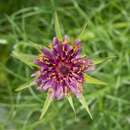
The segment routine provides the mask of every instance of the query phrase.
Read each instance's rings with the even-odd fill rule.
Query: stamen
[[[43,54],[42,53],[38,55],[38,60],[42,62],[43,60]]]
[[[53,48],[53,44],[51,43],[47,46],[51,49]]]

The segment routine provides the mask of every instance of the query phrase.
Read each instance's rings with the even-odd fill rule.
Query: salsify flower
[[[40,120],[44,116],[48,109],[53,99],[60,100],[58,99],[62,99],[65,97],[67,98],[74,112],[75,112],[74,104],[73,103],[72,96],[70,95],[75,95],[84,108],[86,109],[90,117],[92,118],[92,116],[89,110],[88,105],[83,95],[83,85],[85,81],[88,83],[103,85],[107,84],[90,76],[86,74],[86,73],[95,69],[95,64],[99,64],[105,60],[97,60],[92,61],[91,59],[81,55],[81,45],[80,40],[75,40],[73,43],[69,41],[67,36],[66,35],[62,41],[62,34],[60,29],[60,25],[58,19],[57,13],[55,11],[55,28],[56,36],[58,37],[54,37],[52,44],[50,49],[44,48],[40,45],[32,43],[30,44],[24,44],[24,45],[33,47],[34,48],[39,50],[39,49],[43,48],[41,52],[37,58],[35,60],[35,66],[33,62],[35,57],[36,56],[22,53],[21,52],[19,48],[20,45],[23,45],[23,43],[19,44],[16,45],[13,52],[13,56],[23,62],[32,67],[33,66],[38,67],[38,69],[32,76],[36,77],[25,84],[16,89],[16,91],[20,91],[33,85],[36,85],[39,90],[45,92],[43,91],[47,91],[48,95],[43,106],[43,110],[42,108],[41,113]],[[81,39],[85,32],[86,27],[87,23],[85,25],[80,35],[79,34],[79,39]]]
[[[56,37],[53,38],[53,41],[51,49],[43,48],[40,54],[36,60],[35,62],[39,67],[38,66],[38,71],[35,73],[37,86],[40,91],[48,91],[49,93],[49,97],[53,98],[54,99],[61,99],[70,94],[74,94],[75,96],[79,97],[82,95],[83,91],[84,75],[86,73],[89,71],[94,70],[95,67],[92,60],[84,56],[83,58],[80,53],[81,51],[81,47],[80,40],[76,40],[75,42],[70,44],[67,36],[65,36],[63,41],[60,40]]]

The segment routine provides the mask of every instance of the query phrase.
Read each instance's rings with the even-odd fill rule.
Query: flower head
[[[36,81],[38,86],[38,89],[42,91],[48,91],[51,97],[56,99],[60,99],[69,94],[72,93],[78,97],[82,94],[83,89],[84,77],[84,73],[90,71],[94,69],[93,61],[85,57],[81,57],[80,52],[81,50],[80,45],[80,41],[78,40],[75,41],[73,45],[69,44],[68,38],[65,36],[63,41],[57,40],[59,39],[55,37],[53,40],[52,47],[50,50],[46,48],[44,48],[38,58],[36,59],[35,64],[37,64],[39,66],[39,70],[35,73],[37,77]]]

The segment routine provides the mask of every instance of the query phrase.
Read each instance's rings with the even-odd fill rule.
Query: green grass
[[[57,0],[39,0],[35,1],[31,0],[26,1],[24,0],[8,0],[6,1],[2,0],[0,3],[0,130],[78,130],[130,130],[130,0],[112,0],[63,0],[65,1]],[[35,87],[28,88],[18,93],[14,90],[31,79],[31,75],[34,71],[34,68],[28,66],[14,57],[12,53],[15,47],[19,46],[19,51],[32,55],[39,53],[33,47],[33,43],[40,45],[47,46],[55,35],[54,18],[54,12],[57,11],[62,28],[62,33],[67,34],[73,39],[77,38],[82,30],[83,25],[87,23],[87,29],[85,34],[82,38],[82,53],[92,58],[103,58],[111,56],[116,56],[110,60],[104,62],[104,63],[97,65],[96,69],[97,70],[90,74],[99,79],[108,83],[109,84],[105,86],[84,84],[84,95],[89,104],[90,110],[93,116],[93,120],[91,120],[85,110],[81,106],[79,102],[74,97],[74,104],[76,111],[77,117],[75,120],[75,115],[67,100],[53,102],[47,113],[41,121],[39,118],[42,107],[46,97],[46,94],[38,92]],[[26,45],[20,46],[21,43],[29,44],[28,48]]]

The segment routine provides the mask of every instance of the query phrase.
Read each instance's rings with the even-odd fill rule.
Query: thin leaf
[[[86,31],[86,28],[88,24],[86,22],[85,25],[84,25],[80,34],[78,38],[78,39],[82,40],[82,38],[83,38]]]
[[[35,82],[31,80],[30,81],[20,86],[16,89],[14,90],[16,91],[20,91],[24,89],[28,88],[36,84],[35,83]]]
[[[91,119],[93,119],[88,106],[86,101],[83,95],[82,95],[78,98],[83,107],[85,108],[89,115]]]
[[[49,93],[48,95],[43,106],[42,111],[42,112],[39,119],[41,120],[46,113],[52,101],[52,98],[49,97]]]
[[[33,66],[37,66],[34,64],[34,60],[36,59],[36,56],[28,54],[20,53],[22,52],[13,51],[12,56],[13,54],[13,58],[14,57],[26,64],[31,67]]]
[[[73,100],[71,96],[67,96],[68,102],[69,100],[70,105],[73,110],[76,116],[76,112],[74,107]]]
[[[82,11],[84,10],[82,9],[81,8],[76,1],[77,0],[72,0],[73,3],[76,10],[77,10],[80,15],[81,16],[85,18],[85,20],[89,20],[88,17],[89,16],[85,13],[87,12]]]
[[[39,51],[45,46],[38,44],[37,44],[30,41],[28,42],[20,41],[22,42],[17,43],[14,47],[14,51],[20,51],[20,47],[23,46],[27,46],[35,49]]]
[[[95,65],[98,64],[111,60],[117,56],[110,56],[108,57],[107,57],[103,59],[98,59],[100,58],[93,60],[93,61]]]
[[[84,77],[86,82],[90,84],[97,84],[102,85],[106,85],[108,84],[104,82],[94,78],[86,74]]]
[[[93,60],[93,63],[96,64],[94,65],[99,64],[104,62],[104,59],[97,59]]]
[[[55,11],[55,29],[56,35],[58,38],[58,39],[62,40],[62,34],[59,21],[57,13]]]
[[[21,75],[18,74],[14,72],[3,64],[3,63],[0,62],[0,67],[5,73],[3,74],[8,73],[17,78],[18,78],[23,81],[26,81],[26,78],[21,76]]]
[[[32,47],[38,50],[40,50],[45,46],[31,42],[30,43],[28,46]]]

